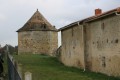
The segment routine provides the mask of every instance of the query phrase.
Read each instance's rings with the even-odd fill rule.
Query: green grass
[[[76,68],[71,67],[67,67],[60,63],[56,58],[43,55],[35,55],[29,54],[31,55],[15,55],[14,57],[18,62],[22,64],[22,69],[23,73],[27,71],[33,72],[32,73],[32,80],[120,80],[120,78],[116,78],[107,76],[99,73],[87,72],[89,71],[83,72],[84,71]]]

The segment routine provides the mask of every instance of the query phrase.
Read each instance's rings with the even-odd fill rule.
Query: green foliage
[[[89,71],[83,72],[83,70],[71,67],[67,67],[65,66],[56,59],[57,58],[47,56],[45,55],[35,55],[29,54],[31,55],[16,55],[14,56],[17,61],[22,64],[22,70],[24,75],[24,72],[28,71],[32,72],[32,77],[33,79],[31,80],[120,80],[120,78],[116,78],[107,76],[99,73],[87,72]]]
[[[18,46],[13,47],[12,45],[6,45],[3,47],[4,52],[5,50],[6,52],[7,46],[8,46],[9,53],[11,54],[11,55],[19,53],[18,52]]]
[[[3,74],[5,75],[4,78],[4,80],[8,80],[8,69],[7,60],[6,56],[3,57],[4,63],[3,64],[4,70]]]

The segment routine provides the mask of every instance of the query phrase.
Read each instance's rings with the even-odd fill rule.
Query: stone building
[[[83,25],[78,24],[80,23],[73,24],[75,23],[68,25],[60,29],[61,31],[61,35],[62,39],[61,37],[62,41],[61,39],[62,43],[62,47],[61,47],[62,49],[61,54],[62,52],[61,57],[61,61],[65,64],[69,66],[73,66],[82,68],[83,69],[85,68],[84,59],[84,45],[83,36],[84,38],[83,33]]]
[[[90,17],[76,22],[70,24],[66,26],[59,29],[60,32],[61,30],[62,42],[62,48],[61,57],[60,55],[61,60],[65,65],[77,67],[84,69],[90,70],[96,72],[98,72],[106,74],[110,76],[120,76],[120,8],[117,8],[104,13],[103,14],[101,9],[96,9],[95,12],[95,16]]]
[[[18,53],[21,54],[27,53],[30,54],[28,53],[39,54],[44,54],[53,55],[56,50],[58,46],[58,36],[57,29],[48,22],[41,13],[37,10],[30,19],[26,22],[24,26],[17,31],[18,33]]]

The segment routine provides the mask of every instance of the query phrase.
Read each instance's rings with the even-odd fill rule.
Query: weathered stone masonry
[[[119,44],[120,36],[120,16],[116,16],[115,14],[108,16],[104,18],[102,18],[96,21],[91,22],[90,21],[86,27],[86,36],[85,34],[86,40],[86,48],[85,48],[87,52],[86,51],[86,55],[88,55],[88,60],[91,64],[91,66],[90,70],[97,72],[101,72],[109,75],[120,76],[120,61],[119,63],[120,57],[120,42]]]
[[[84,61],[84,51],[83,47],[84,49],[83,45],[84,47],[83,43],[84,44],[82,31],[83,27],[82,25],[79,25],[79,28],[76,24],[76,26],[70,28],[65,30],[65,32],[63,29],[62,34],[62,50],[61,59],[63,63],[69,66],[73,66],[73,65],[77,67],[83,68],[83,70],[85,66]]]
[[[57,49],[58,45],[58,38],[57,29],[53,26],[43,17],[41,13],[37,10],[27,23],[21,28],[17,31],[18,33],[18,53],[21,54],[25,54],[23,53],[28,54],[30,53],[35,54],[43,54],[54,55],[54,53]]]
[[[60,32],[61,30],[62,44],[60,48],[61,51],[57,50],[60,52],[61,52],[60,57],[61,62],[68,66],[71,66],[80,68],[86,70],[90,70],[96,72],[100,72],[106,74],[110,76],[120,76],[120,29],[120,8],[117,8],[104,13],[103,14],[101,9],[96,9],[95,12],[95,16],[90,17],[76,22],[70,24],[64,27],[59,29]],[[43,17],[41,13],[37,10],[34,14],[23,27],[18,30],[18,53],[21,54],[27,53],[27,54],[31,53],[36,54],[45,54],[53,56],[58,47],[58,40],[57,29],[53,26]]]
[[[120,8],[117,8],[104,13],[102,13],[100,9],[97,9],[95,13],[96,13],[95,16],[90,17],[83,20],[72,23],[64,27],[59,29],[61,31],[62,39],[62,51],[60,59],[65,65],[77,67],[84,69],[90,70],[96,72],[100,72],[106,74],[110,76],[120,76],[120,41],[119,43],[120,37],[120,16],[118,15],[120,12]]]

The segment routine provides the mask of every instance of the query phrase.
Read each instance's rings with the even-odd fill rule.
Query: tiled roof
[[[17,32],[26,31],[37,31],[41,30],[46,31],[57,31],[57,29],[48,22],[41,13],[37,10],[30,19],[26,22],[24,26],[18,30],[17,31]]]
[[[112,14],[119,13],[120,13],[120,7],[119,7],[117,8],[116,8],[112,10],[105,12],[101,14],[89,17],[82,20],[77,21],[63,27],[58,30],[59,31],[66,29],[67,29],[74,26],[75,25],[80,24],[78,23],[88,22],[102,18]]]

